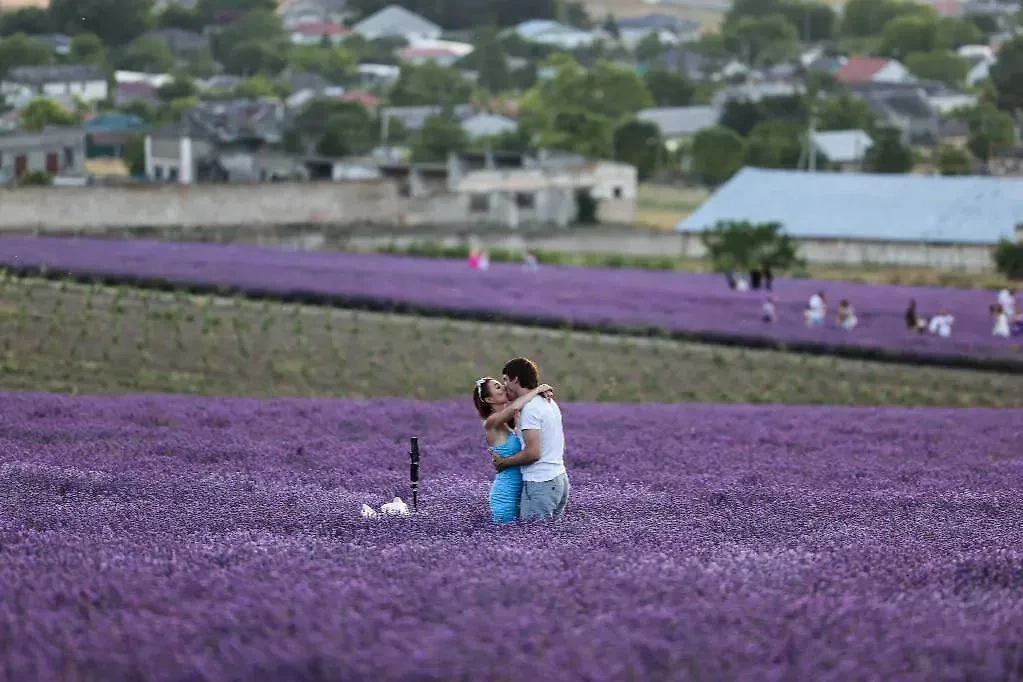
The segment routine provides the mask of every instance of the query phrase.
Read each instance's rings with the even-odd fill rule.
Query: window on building
[[[518,192],[515,196],[516,207],[524,209],[533,209],[535,206],[535,193]]]
[[[48,174],[55,175],[60,172],[59,155],[57,152],[47,152],[45,159],[45,169]]]
[[[158,165],[153,165],[153,175],[154,179],[159,180],[163,179],[163,167]]]
[[[15,158],[15,177],[21,177],[27,170],[28,160],[26,155],[17,155]]]
[[[171,168],[168,172],[168,180],[174,182],[172,181],[177,181],[178,177],[178,168]]]
[[[489,211],[489,195],[485,194],[472,194],[470,197],[469,208],[470,212],[479,213],[483,213]]]
[[[64,159],[64,167],[67,168],[74,166],[75,160],[75,156],[73,147],[65,147],[63,151]]]
[[[622,198],[623,194],[623,189],[620,187],[614,187],[613,190],[613,194],[614,198],[618,199]]]

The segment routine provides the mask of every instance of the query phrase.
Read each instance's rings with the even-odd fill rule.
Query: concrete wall
[[[561,230],[479,231],[473,236],[473,241],[483,248],[521,251],[528,248],[543,251],[570,253],[612,254],[645,257],[673,257],[702,258],[706,254],[697,237],[669,232],[649,231],[629,228],[619,229],[596,227]],[[926,266],[945,269],[985,272],[994,270],[990,248],[970,245],[939,245],[813,241],[802,241],[800,254],[811,263],[857,265],[900,265],[910,267]],[[368,249],[390,244],[402,247],[424,242],[437,243],[447,246],[459,246],[467,243],[464,235],[419,235],[406,233],[398,235],[382,235],[356,236],[349,239],[350,247]]]
[[[931,267],[943,269],[985,272],[994,270],[992,258],[993,247],[978,245],[913,243],[895,242],[799,239],[801,256],[811,263],[853,265],[886,265],[916,267]],[[682,235],[682,252],[686,257],[700,258],[707,254],[698,235]]]
[[[399,225],[405,202],[399,198],[396,184],[388,181],[343,183],[267,183],[263,184],[60,188],[24,188],[0,190],[0,231],[39,230],[93,230],[124,227],[192,227],[201,226],[333,224],[338,225],[369,224]]]

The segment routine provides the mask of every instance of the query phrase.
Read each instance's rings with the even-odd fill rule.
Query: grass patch
[[[797,355],[778,351],[730,348],[652,338],[648,339],[287,304],[26,279],[3,281],[0,310],[15,312],[0,328],[0,389],[85,393],[162,392],[205,395],[451,398],[466,398],[480,373],[498,373],[503,362],[518,354],[536,358],[563,399],[575,401],[792,403],[806,404],[1023,407],[1023,376],[933,367],[913,367],[866,361]]]

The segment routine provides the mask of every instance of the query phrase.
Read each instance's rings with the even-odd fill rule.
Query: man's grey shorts
[[[544,482],[524,481],[520,499],[520,518],[524,520],[542,520],[559,519],[563,515],[568,503],[570,494],[570,484],[567,474],[562,474],[552,479]]]

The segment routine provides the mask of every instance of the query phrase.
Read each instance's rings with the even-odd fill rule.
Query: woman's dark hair
[[[532,361],[527,358],[521,357],[517,357],[507,362],[502,371],[505,376],[512,380],[517,380],[519,385],[526,390],[539,387],[539,379],[540,375],[538,366]]]
[[[485,400],[490,397],[490,383],[497,380],[491,377],[484,377],[477,380],[473,390],[473,401],[480,418],[484,420],[493,413],[494,407]],[[512,418],[508,423],[510,427],[514,429],[516,424],[516,419]]]

